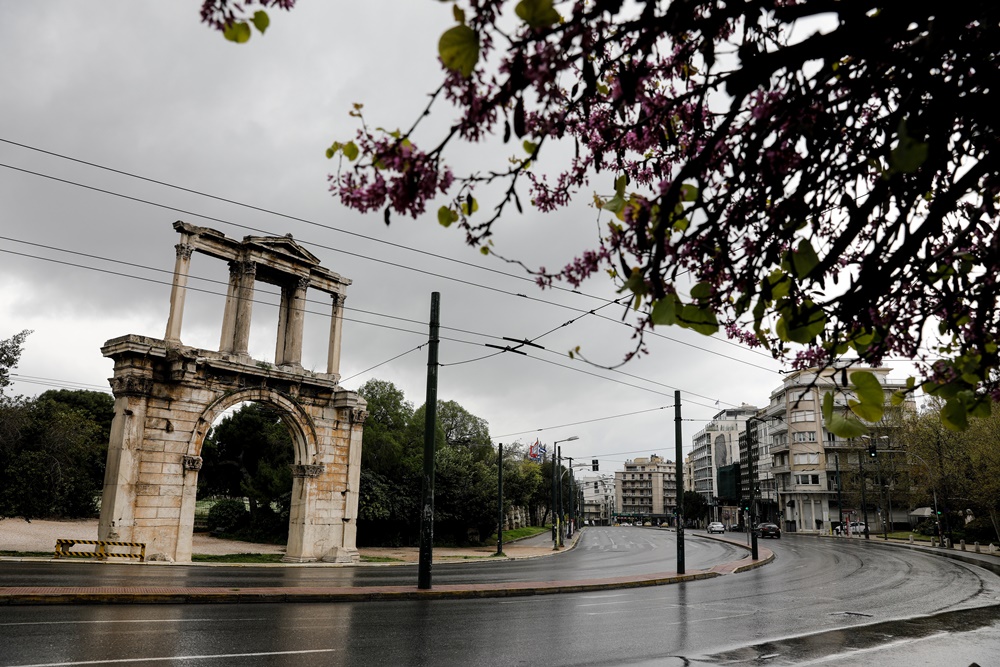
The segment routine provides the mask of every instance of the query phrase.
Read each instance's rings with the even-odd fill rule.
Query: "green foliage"
[[[252,403],[244,406],[220,422],[208,435],[202,449],[203,467],[199,479],[199,495],[204,496],[221,496],[238,499],[246,498],[249,503],[249,523],[239,535],[245,539],[280,542],[287,538],[292,486],[291,465],[294,461],[294,452],[290,434],[278,410],[264,404]]]
[[[17,516],[27,518],[78,518],[94,516],[97,510],[97,499],[102,487],[107,448],[107,431],[111,419],[99,406],[107,407],[110,397],[96,392],[48,392],[35,399],[0,399],[0,517]],[[94,416],[80,406],[92,406]]]
[[[24,342],[27,337],[32,332],[29,330],[24,330],[8,339],[0,339],[0,395],[11,382],[9,378],[10,372],[16,367],[21,355]]]
[[[683,515],[685,520],[697,520],[705,518],[708,514],[709,510],[709,506],[703,495],[694,491],[685,491],[683,495]]]
[[[225,533],[234,533],[248,526],[250,521],[250,514],[243,499],[228,498],[219,500],[213,504],[208,513],[208,524],[209,530]]]
[[[439,54],[443,63],[447,68],[457,72],[466,78],[470,76],[479,58],[480,46],[478,36],[474,30],[466,25],[460,24],[449,29],[441,36],[438,46]]]

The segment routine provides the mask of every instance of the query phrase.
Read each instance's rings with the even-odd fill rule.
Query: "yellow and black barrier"
[[[81,540],[57,539],[54,557],[57,559],[62,557],[91,558],[102,560],[109,558],[116,558],[137,559],[141,562],[145,562],[145,553],[146,547],[145,543],[95,540]],[[76,545],[96,545],[97,549],[93,551],[70,551]],[[126,553],[110,551],[108,547],[127,547],[131,550]],[[140,548],[140,553],[132,553],[131,549]]]

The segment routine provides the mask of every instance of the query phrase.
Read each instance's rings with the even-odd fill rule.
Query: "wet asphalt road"
[[[416,585],[417,565],[349,567],[206,567],[197,565],[145,566],[140,564],[67,562],[51,563],[2,563],[0,570],[0,586],[196,586],[223,587]],[[612,528],[592,527],[584,531],[576,548],[559,554],[527,560],[492,562],[482,560],[465,563],[435,564],[432,569],[433,582],[453,584],[593,579],[604,577],[662,573],[676,571],[676,535],[665,530],[619,527]],[[711,539],[700,538],[689,532],[685,541],[685,561],[687,571],[710,568],[715,565],[746,558],[745,549]]]
[[[939,665],[997,664],[995,647],[1000,646],[1000,577],[979,567],[920,552],[855,541],[789,536],[765,543],[777,556],[773,564],[742,574],[663,587],[510,599],[304,604],[34,607],[0,607],[0,665],[78,664],[181,665],[664,665],[750,664]],[[665,548],[644,546],[643,529],[610,529],[613,536],[635,533],[633,549],[596,549],[605,577],[634,566],[633,559],[654,561],[650,554]],[[454,566],[463,572],[473,566],[481,573],[506,564]]]

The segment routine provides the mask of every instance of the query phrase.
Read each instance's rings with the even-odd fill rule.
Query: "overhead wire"
[[[394,247],[407,247],[364,235],[251,205],[144,177],[11,141],[0,138],[0,142],[4,142],[76,162],[221,201],[332,230],[387,244]],[[0,163],[1,167],[109,195],[255,232],[274,235],[274,232],[148,200],[7,164]],[[304,244],[355,257],[490,291],[523,298],[547,305],[582,312],[579,308],[453,277],[329,246],[313,241],[301,240]],[[647,334],[771,372],[775,371],[738,358],[649,330]],[[533,281],[525,277],[458,260],[452,260],[457,263],[472,267],[478,267],[497,274],[521,280]],[[736,347],[742,351],[770,358],[767,354],[743,346],[724,339],[715,339],[719,342]],[[607,302],[605,298],[554,285],[555,289]],[[635,328],[626,322],[602,315],[596,315],[601,319],[620,325]],[[436,258],[453,259],[425,251],[413,250]]]

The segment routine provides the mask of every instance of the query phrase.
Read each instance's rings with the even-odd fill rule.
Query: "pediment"
[[[248,236],[243,239],[244,245],[253,245],[267,253],[294,258],[300,262],[312,265],[318,265],[320,260],[293,239],[290,235],[282,237],[256,237]]]

